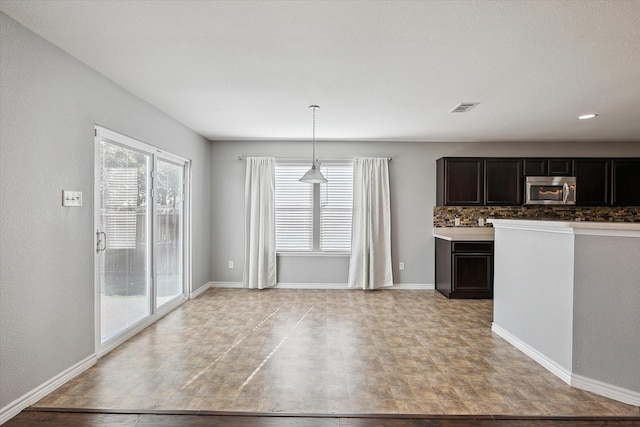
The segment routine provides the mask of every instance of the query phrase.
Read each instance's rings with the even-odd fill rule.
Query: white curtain
[[[348,282],[348,287],[361,287],[365,289],[374,289],[393,286],[391,251],[390,196],[389,187],[388,158],[355,158],[354,163],[352,240]]]
[[[276,285],[275,217],[275,174],[274,159],[267,157],[248,157],[246,168],[245,193],[245,257],[243,277],[243,287],[262,289]]]

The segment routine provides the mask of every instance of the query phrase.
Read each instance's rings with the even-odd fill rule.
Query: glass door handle
[[[100,231],[96,231],[96,235],[97,239],[96,244],[96,253],[102,252],[106,250],[107,244],[107,242],[106,233]],[[100,237],[102,236],[103,238]]]

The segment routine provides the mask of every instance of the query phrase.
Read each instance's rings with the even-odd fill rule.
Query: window
[[[351,247],[351,234],[353,191],[353,163],[345,163],[325,164],[321,165],[321,171],[328,181],[320,186],[320,251],[334,251],[349,252]]]
[[[275,167],[275,206],[276,228],[276,250],[280,252],[349,252],[351,244],[351,225],[353,190],[353,166],[351,161],[322,162],[320,169],[328,180],[326,184],[309,184],[299,182],[299,178],[310,168],[308,163],[296,163],[277,161]]]
[[[315,186],[297,181],[309,169],[308,165],[275,163],[275,210],[276,232],[276,251],[313,251],[313,190]]]

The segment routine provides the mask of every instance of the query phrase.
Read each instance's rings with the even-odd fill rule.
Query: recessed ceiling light
[[[597,114],[585,114],[578,117],[579,120],[586,120],[591,119],[597,117]]]

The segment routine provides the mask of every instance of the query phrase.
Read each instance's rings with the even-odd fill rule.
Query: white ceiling
[[[120,1],[0,0],[2,11],[131,92],[211,140],[259,139],[272,140],[302,140],[311,136],[311,113],[306,106],[317,103],[317,140],[452,141],[640,141],[640,1],[215,1]],[[481,103],[468,113],[448,113],[457,103],[470,101]],[[579,121],[576,116],[592,111],[600,115],[593,120]]]

